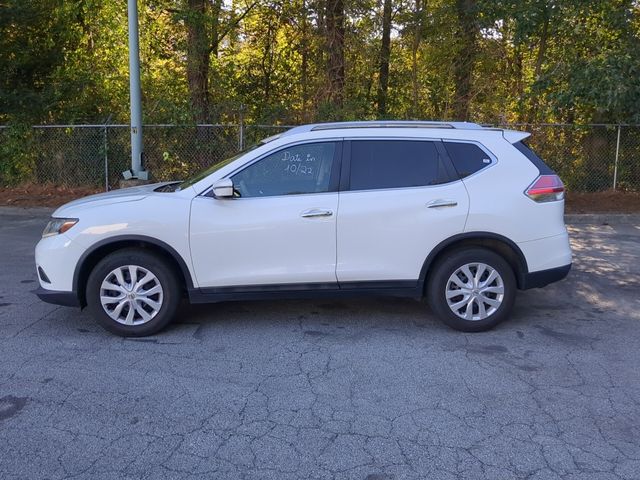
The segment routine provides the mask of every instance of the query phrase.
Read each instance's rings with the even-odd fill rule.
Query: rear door
[[[394,281],[417,281],[425,259],[431,250],[446,238],[463,232],[469,208],[469,201],[466,189],[451,165],[441,142],[432,140],[396,139],[356,139],[345,142],[337,231],[337,278],[342,288],[352,282],[389,282],[390,287]]]

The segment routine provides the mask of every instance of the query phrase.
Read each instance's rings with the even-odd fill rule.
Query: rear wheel
[[[456,250],[449,253],[436,264],[427,285],[427,295],[428,301],[433,310],[444,323],[455,329],[467,332],[475,332],[488,330],[508,318],[514,303],[517,286],[512,268],[501,256],[489,250],[481,248],[471,248],[463,250]]]
[[[163,259],[142,249],[124,249],[110,254],[101,260],[92,271],[88,279],[86,295],[88,308],[101,326],[113,333],[123,336],[145,336],[155,334],[164,328],[175,316],[180,300],[180,286],[175,272]]]

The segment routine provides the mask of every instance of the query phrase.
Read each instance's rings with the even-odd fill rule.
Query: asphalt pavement
[[[29,292],[37,286],[32,252],[47,219],[48,210],[0,209],[0,478],[5,479],[293,479],[356,479],[360,480],[441,479],[548,479],[595,480],[640,479],[640,223],[610,225],[583,223],[569,227],[576,261],[568,279],[548,287],[519,293],[512,319],[489,333],[466,334],[450,330],[436,320],[424,303],[405,299],[263,301],[194,306],[183,305],[179,322],[158,336],[128,340],[110,335],[95,324],[86,311],[44,304]]]

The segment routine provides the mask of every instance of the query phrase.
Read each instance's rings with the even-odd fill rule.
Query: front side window
[[[353,140],[351,144],[350,177],[350,190],[365,190],[423,186],[435,185],[448,182],[450,180],[444,164],[433,141],[393,140]]]
[[[323,142],[298,145],[286,148],[269,155],[232,176],[236,196],[243,198],[287,195],[329,192],[331,175],[337,146],[335,142]]]

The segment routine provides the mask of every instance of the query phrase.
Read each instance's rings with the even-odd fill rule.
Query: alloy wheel
[[[484,320],[495,313],[501,305],[504,298],[504,281],[496,269],[484,263],[468,263],[455,270],[447,282],[445,292],[447,303],[452,312],[462,319],[472,321]]]
[[[163,289],[159,280],[152,272],[145,268],[137,265],[124,265],[116,268],[106,275],[100,287],[100,300],[102,307],[109,317],[119,323],[126,325],[140,325],[151,321],[158,313],[162,306],[163,300]]]

